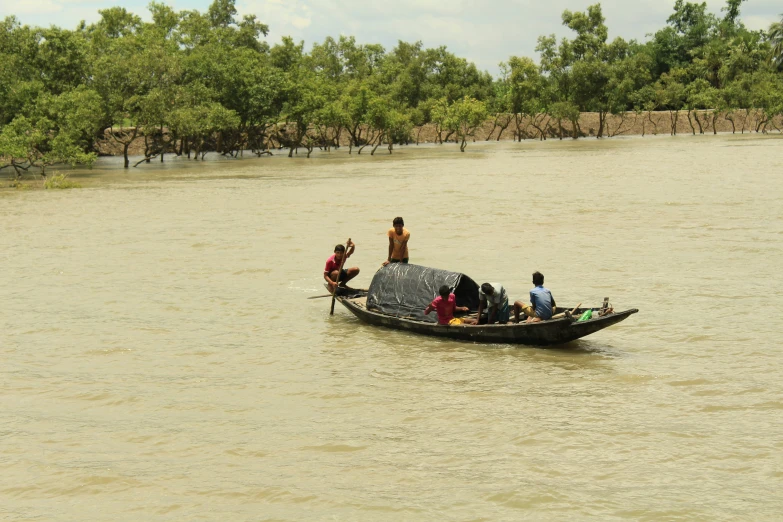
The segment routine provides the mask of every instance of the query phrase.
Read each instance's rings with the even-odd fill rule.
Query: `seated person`
[[[556,303],[550,291],[543,286],[544,282],[544,275],[537,271],[532,276],[532,281],[535,286],[530,292],[531,305],[518,301],[514,302],[514,309],[515,321],[519,323],[520,311],[527,317],[527,322],[538,322],[551,319],[556,308]]]
[[[487,310],[486,324],[493,324],[497,322],[501,324],[505,324],[509,321],[510,315],[507,296],[504,287],[498,283],[483,283],[479,289],[479,299],[478,312],[479,324],[483,324],[482,311]]]
[[[327,259],[323,276],[328,285],[330,293],[333,293],[338,286],[345,287],[345,283],[358,275],[360,271],[359,267],[343,268],[340,272],[340,267],[343,262],[343,255],[346,260],[355,252],[355,244],[349,240],[347,244],[348,248],[346,253],[346,247],[340,244],[336,245],[334,250],[334,254]]]
[[[452,293],[447,285],[442,285],[439,290],[439,296],[435,298],[432,302],[424,311],[424,315],[428,315],[433,310],[437,310],[438,320],[438,324],[444,325],[475,324],[475,320],[467,318],[454,318],[454,311],[469,312],[469,307],[460,307],[456,305],[456,296]]]

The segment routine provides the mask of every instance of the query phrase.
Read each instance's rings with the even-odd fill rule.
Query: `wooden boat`
[[[456,295],[458,306],[467,306],[471,310],[466,316],[475,318],[478,301],[478,286],[473,280],[462,274],[413,265],[394,264],[383,268],[377,272],[368,290],[352,290],[338,294],[336,299],[359,319],[369,324],[421,334],[482,343],[502,343],[547,346],[567,343],[594,333],[620,322],[639,310],[635,309],[599,314],[606,311],[601,308],[577,308],[571,316],[533,323],[447,326],[438,324],[435,311],[428,316],[423,316],[423,310],[436,295],[441,284],[447,284]],[[593,318],[582,322],[575,319],[588,310],[593,310]],[[555,311],[556,315],[568,309],[559,306]]]

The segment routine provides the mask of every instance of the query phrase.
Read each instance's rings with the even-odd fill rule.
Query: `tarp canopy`
[[[416,265],[401,263],[393,263],[379,269],[374,276],[369,288],[367,298],[367,309],[399,317],[435,323],[438,319],[435,311],[426,316],[422,313],[438,294],[439,287],[446,284],[456,296],[457,306],[467,306],[472,312],[478,309],[478,285],[469,277],[464,274]]]

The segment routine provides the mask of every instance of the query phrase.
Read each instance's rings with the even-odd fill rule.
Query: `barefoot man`
[[[338,286],[345,287],[346,283],[358,275],[360,271],[359,267],[344,268],[340,272],[340,267],[343,261],[344,256],[346,260],[355,252],[355,244],[349,240],[347,244],[348,249],[346,252],[346,247],[341,244],[336,245],[334,249],[334,254],[327,259],[324,271],[324,279],[327,283],[330,291],[332,294]]]

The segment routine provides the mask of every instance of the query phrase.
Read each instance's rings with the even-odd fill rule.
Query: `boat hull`
[[[338,296],[337,300],[358,318],[369,324],[426,335],[483,343],[520,344],[538,346],[548,346],[564,344],[586,336],[618,323],[639,311],[634,309],[614,313],[581,322],[566,318],[531,323],[482,325],[469,325],[447,326],[431,323],[426,323],[379,313],[367,309],[352,298]]]

